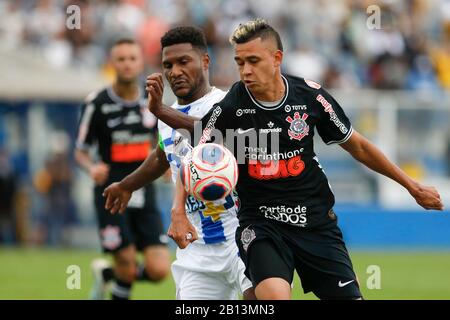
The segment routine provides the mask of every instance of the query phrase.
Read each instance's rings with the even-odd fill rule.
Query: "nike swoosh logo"
[[[251,128],[244,130],[242,128],[238,128],[237,131],[238,134],[243,134],[252,130],[256,130],[253,128]]]
[[[350,280],[350,281],[342,283],[341,281],[338,282],[338,286],[342,288],[343,287],[344,287],[349,284],[353,282],[354,282],[354,280]]]

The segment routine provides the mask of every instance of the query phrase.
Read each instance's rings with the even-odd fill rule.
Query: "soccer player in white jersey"
[[[176,285],[176,298],[184,300],[237,299],[239,291],[246,299],[254,299],[254,292],[251,283],[244,274],[245,267],[238,254],[238,249],[235,242],[235,232],[238,225],[236,199],[231,195],[219,203],[205,203],[188,196],[186,203],[187,216],[172,215],[171,219],[188,219],[188,223],[196,240],[187,246],[177,247],[177,258],[172,265],[172,272]],[[177,27],[169,31],[161,38],[163,71],[178,101],[171,107],[192,116],[202,117],[208,112],[213,104],[222,100],[227,93],[210,85],[208,71],[209,59],[205,37],[201,30],[193,27]],[[170,167],[174,184],[179,173],[180,160],[174,151],[175,144],[182,137],[175,130],[160,121],[158,125],[159,135],[159,146],[151,153],[140,167],[121,181],[113,184],[105,189],[106,207],[111,213],[124,212],[133,191],[137,190],[159,177]],[[172,227],[179,224],[173,224],[169,232],[173,232]]]

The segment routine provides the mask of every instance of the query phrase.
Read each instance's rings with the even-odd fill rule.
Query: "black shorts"
[[[304,293],[313,292],[319,299],[356,299],[362,297],[356,275],[353,270],[352,264],[336,220],[331,221],[325,225],[314,229],[301,229],[297,227],[274,221],[259,220],[244,224],[239,226],[236,233],[236,241],[239,248],[240,255],[246,266],[245,274],[252,282],[254,287],[263,280],[272,277],[279,277],[285,279],[288,283],[292,283],[294,269],[296,270],[300,278]]]
[[[102,195],[105,187],[95,187],[94,192],[95,204],[97,216],[101,246],[104,252],[110,252],[114,253],[132,244],[134,244],[138,250],[142,251],[146,247],[154,245],[166,245],[168,239],[163,230],[162,220],[155,204],[155,197],[153,185],[149,185],[141,190],[135,191],[124,214],[112,214],[104,208],[106,199]]]

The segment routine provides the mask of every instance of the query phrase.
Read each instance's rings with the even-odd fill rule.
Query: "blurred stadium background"
[[[426,212],[416,205],[407,192],[386,179],[370,172],[354,161],[338,147],[327,147],[318,138],[316,149],[337,198],[336,211],[366,298],[373,299],[450,299],[450,98],[450,0],[365,1],[339,0],[102,0],[94,1],[0,0],[0,299],[87,299],[91,281],[89,263],[91,259],[100,255],[90,180],[74,163],[73,150],[80,103],[88,93],[107,84],[114,76],[107,61],[108,47],[117,37],[133,36],[143,45],[146,61],[146,73],[160,71],[160,36],[173,25],[187,24],[199,25],[206,33],[212,58],[211,77],[213,85],[226,88],[238,78],[228,37],[237,24],[258,16],[265,18],[280,31],[285,47],[284,72],[315,80],[330,89],[347,112],[356,128],[374,142],[412,177],[437,187],[447,207],[445,212]],[[132,297],[142,299],[174,299],[174,283],[169,279],[157,285],[138,285]],[[167,225],[172,187],[165,180],[157,181],[159,208]],[[68,290],[66,268],[70,265],[79,265],[82,272],[81,290]],[[68,30],[66,21],[71,14],[66,11],[69,5],[78,5],[81,13],[81,29]],[[372,13],[366,13],[370,4],[380,7],[381,28],[373,29],[366,24]],[[381,289],[371,289],[366,285],[373,265],[381,267]],[[299,293],[297,281],[294,298],[311,299]],[[165,101],[170,104],[174,99],[166,89]]]

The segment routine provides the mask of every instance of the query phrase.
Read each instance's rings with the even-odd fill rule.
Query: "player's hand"
[[[147,77],[146,82],[146,90],[148,93],[148,107],[149,111],[156,115],[158,114],[162,107],[162,100],[164,88],[163,78],[161,73],[154,73]]]
[[[125,212],[128,203],[132,195],[132,192],[126,190],[121,187],[119,182],[115,182],[109,186],[104,190],[103,195],[106,199],[105,205],[105,209],[110,210],[111,213],[114,214],[118,212],[122,214]]]
[[[198,239],[198,236],[196,230],[187,217],[184,208],[179,209],[172,209],[171,222],[168,232],[168,236],[174,240],[177,244],[179,248],[183,249],[187,247],[190,243]]]
[[[415,186],[414,190],[410,191],[411,194],[415,199],[418,204],[427,210],[438,210],[442,211],[444,208],[442,201],[438,192],[434,187],[421,185],[418,182]]]
[[[90,168],[89,173],[91,177],[96,185],[101,185],[105,184],[107,179],[108,179],[110,169],[108,165],[102,162],[100,162],[95,164]]]

